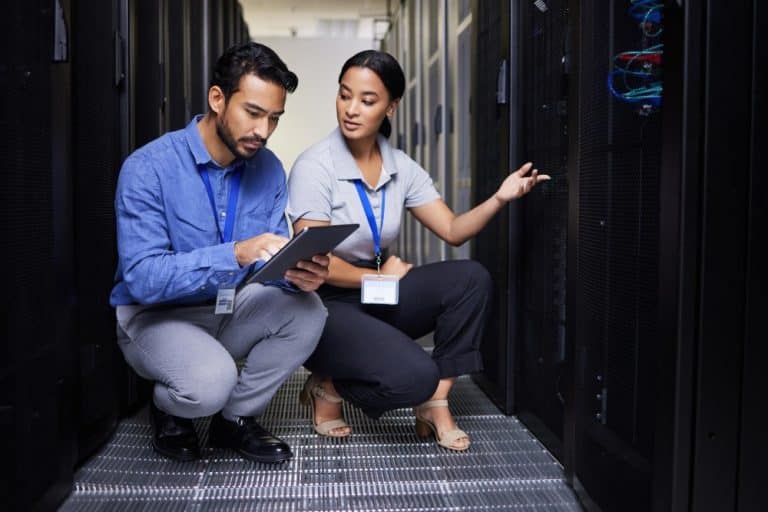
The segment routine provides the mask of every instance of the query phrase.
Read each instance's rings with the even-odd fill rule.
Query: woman
[[[397,61],[387,53],[370,50],[353,55],[342,67],[336,101],[338,129],[299,156],[289,177],[289,213],[295,230],[318,225],[358,223],[360,228],[336,248],[331,257],[328,280],[318,291],[330,313],[319,345],[305,365],[312,373],[301,394],[302,402],[313,404],[315,430],[322,435],[345,436],[352,431],[342,417],[341,400],[347,400],[375,419],[387,410],[414,406],[417,433],[424,438],[433,433],[439,445],[457,452],[469,448],[469,437],[456,426],[446,401],[456,376],[481,370],[479,346],[489,310],[491,283],[487,271],[475,261],[449,261],[415,267],[386,250],[397,239],[403,207],[407,209],[425,226],[448,243],[458,246],[477,234],[508,201],[519,198],[549,176],[539,175],[529,162],[508,177],[492,197],[459,217],[439,197],[428,174],[404,153],[391,147],[387,139],[391,130],[390,120],[404,92],[405,78]],[[434,348],[431,356],[412,340],[434,331]]]

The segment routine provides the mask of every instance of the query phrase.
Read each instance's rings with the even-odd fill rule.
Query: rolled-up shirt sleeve
[[[290,173],[288,181],[288,215],[292,223],[300,219],[308,220],[331,221],[333,199],[332,186],[332,178],[328,170],[320,163],[315,160],[307,158],[299,158],[294,165]]]
[[[133,298],[141,304],[151,304],[172,301],[195,295],[208,295],[213,298],[219,285],[235,283],[244,276],[247,270],[240,267],[235,258],[233,242],[217,244],[184,252],[173,250],[162,197],[161,185],[156,172],[149,160],[135,156],[126,160],[120,173],[116,194],[117,240],[124,282]]]

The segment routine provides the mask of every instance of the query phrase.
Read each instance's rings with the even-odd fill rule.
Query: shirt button
[[[220,215],[222,218],[226,217],[226,213],[225,211],[221,211],[220,214]]]

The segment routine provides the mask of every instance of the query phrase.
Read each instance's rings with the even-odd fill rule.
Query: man
[[[276,390],[314,350],[325,322],[326,311],[315,293],[327,275],[328,257],[320,254],[288,271],[283,282],[239,286],[259,260],[266,260],[287,242],[288,230],[284,212],[287,199],[284,168],[274,154],[264,147],[284,111],[286,95],[297,87],[297,78],[271,49],[254,42],[229,49],[218,61],[208,95],[209,113],[195,118],[185,129],[165,134],[129,155],[121,168],[116,195],[117,233],[119,262],[110,302],[116,308],[119,344],[126,359],[137,373],[156,382],[150,410],[154,450],[176,460],[192,460],[201,456],[191,418],[212,415],[210,445],[236,449],[244,458],[261,462],[283,462],[292,456],[289,446],[262,428],[253,418],[263,412]],[[238,376],[235,360],[245,360]]]

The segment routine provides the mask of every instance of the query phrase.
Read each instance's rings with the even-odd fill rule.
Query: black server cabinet
[[[2,212],[4,249],[2,309],[3,338],[0,344],[0,443],[4,457],[0,482],[0,501],[6,510],[52,509],[65,498],[71,486],[75,452],[73,417],[74,362],[71,354],[72,332],[72,235],[70,183],[71,179],[71,45],[71,10],[69,0],[16,2],[5,6],[0,37],[5,49],[0,58],[0,83],[2,87],[0,126],[0,151],[6,164],[4,185],[0,194],[0,208]]]
[[[519,417],[559,459],[562,454],[564,415],[564,401],[571,384],[568,361],[569,350],[566,344],[566,244],[568,209],[568,115],[569,15],[566,0],[547,1],[546,7],[529,2],[521,3],[517,29],[512,36],[518,47],[519,68],[512,73],[520,80],[520,97],[513,115],[518,126],[521,162],[530,161],[542,172],[551,175],[551,181],[539,186],[523,200],[518,223],[521,233],[520,322],[516,337],[519,341],[516,345],[518,363],[515,374],[517,385],[516,409]]]
[[[227,47],[226,44],[224,30],[224,24],[223,3],[215,0],[208,0],[208,9],[209,31],[208,40],[210,60],[210,70],[214,69],[216,61]]]
[[[168,91],[169,77],[167,43],[168,45],[168,0],[131,0],[129,4],[129,71],[131,87],[130,99],[131,107],[131,148],[137,148],[156,138],[168,130]]]
[[[568,159],[571,182],[568,243],[570,259],[568,265],[567,336],[573,347],[574,381],[573,467],[578,483],[605,510],[646,511],[650,509],[656,403],[656,368],[660,346],[658,327],[659,237],[659,186],[662,138],[658,91],[662,37],[660,10],[644,12],[645,22],[640,22],[629,3],[592,1],[571,2],[572,9],[579,12],[577,118],[572,122],[575,153]]]
[[[663,14],[663,38],[646,16],[639,23],[626,23],[626,5],[571,1],[572,14],[578,21],[578,80],[573,88],[578,104],[569,163],[572,179],[569,236],[568,338],[574,343],[575,388],[566,428],[575,485],[603,510],[676,511],[765,510],[766,500],[758,485],[766,451],[762,427],[756,418],[764,404],[765,379],[758,376],[765,359],[764,338],[755,315],[766,303],[765,250],[758,239],[766,227],[766,188],[758,146],[765,137],[765,68],[759,64],[765,55],[765,11],[754,1],[665,3]],[[649,61],[638,70],[657,79],[655,63],[662,63],[663,103],[615,101],[616,92],[628,100],[641,85],[631,79],[615,81],[610,102],[605,97],[606,76],[621,63],[620,50],[643,49],[632,62]],[[663,61],[652,50],[664,41]],[[633,44],[629,35],[648,30]]]
[[[509,92],[509,54],[510,2],[492,1],[477,2],[472,11],[477,14],[475,81],[473,85],[472,104],[474,124],[473,133],[473,204],[477,204],[492,195],[508,172],[514,150],[510,145],[509,98],[515,96]],[[474,240],[472,257],[487,268],[495,285],[493,307],[481,348],[484,370],[475,376],[475,380],[504,412],[511,413],[513,408],[514,389],[513,382],[513,351],[511,333],[515,331],[517,306],[518,233],[512,220],[519,214],[518,207],[513,202],[508,211],[498,214]]]
[[[766,196],[764,169],[752,167],[750,156],[763,149],[766,139],[752,139],[762,121],[757,104],[764,99],[755,87],[760,72],[765,73],[765,62],[755,67],[754,54],[760,51],[755,43],[758,37],[765,37],[765,27],[758,27],[758,1],[743,0],[725,3],[710,1],[701,3],[706,16],[704,53],[705,77],[696,87],[702,87],[701,113],[704,121],[701,174],[701,196],[699,277],[695,387],[691,509],[699,511],[765,509],[765,497],[757,503],[739,502],[739,483],[748,484],[746,478],[756,478],[752,451],[765,454],[765,436],[754,433],[755,424],[742,423],[764,406],[765,397],[754,392],[765,387],[764,378],[756,380],[754,363],[744,357],[754,355],[758,339],[764,344],[766,336],[756,338],[753,313],[765,299],[765,282],[759,282],[764,261],[750,259],[758,254],[760,242],[754,237],[764,225]],[[740,445],[743,435],[758,441],[756,445]],[[750,454],[740,461],[740,451]]]
[[[768,274],[765,263],[768,259],[767,245],[761,241],[768,231],[768,177],[765,172],[768,167],[768,160],[758,141],[768,141],[768,70],[765,64],[768,60],[768,10],[765,3],[754,0],[754,10],[752,67],[752,99],[750,165],[749,225],[747,263],[747,304],[743,359],[742,404],[740,415],[739,456],[737,503],[737,512],[757,512],[768,508],[768,501],[763,485],[764,465],[768,457],[768,444],[765,439],[762,417],[764,399],[768,394],[768,381],[764,377],[764,363],[768,358],[765,341],[766,336],[762,318],[768,307]]]
[[[227,49],[239,41],[238,35],[239,31],[235,32],[236,14],[236,10],[235,8],[236,0],[220,0],[222,12],[222,24],[224,49]]]
[[[191,5],[191,0],[168,0],[167,32],[168,38],[165,50],[168,73],[168,130],[175,130],[184,128],[193,114],[191,102],[191,59],[192,55],[190,9],[200,10],[199,7]],[[193,36],[199,38],[199,32]]]
[[[108,305],[116,264],[115,220],[113,202],[117,176],[122,160],[122,148],[127,145],[127,124],[121,111],[121,95],[126,87],[125,53],[124,40],[120,30],[120,0],[80,0],[75,6],[74,15],[73,68],[73,126],[74,138],[73,143],[76,173],[73,180],[75,233],[77,326],[75,348],[79,363],[78,408],[78,460],[83,460],[108,438],[116,426],[119,407],[118,393],[124,390],[122,384],[115,375],[125,375],[126,369],[116,342],[114,310]]]
[[[189,75],[190,79],[189,90],[189,110],[190,116],[206,113],[208,108],[207,95],[210,73],[213,63],[208,42],[209,22],[208,10],[203,1],[195,1],[189,10],[190,35],[189,44]]]

